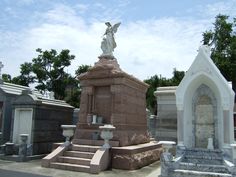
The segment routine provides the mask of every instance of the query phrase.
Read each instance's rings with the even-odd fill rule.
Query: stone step
[[[182,162],[189,163],[199,164],[203,164],[208,165],[206,164],[219,165],[223,165],[223,159],[213,159],[215,160],[211,159],[195,158],[188,158],[184,157],[182,160]]]
[[[218,149],[212,149],[214,150],[206,149],[199,148],[196,148],[192,149],[186,149],[185,151],[185,155],[192,155],[204,156],[206,155],[215,157],[213,156],[220,156],[222,155],[222,151]]]
[[[68,156],[73,157],[83,158],[92,159],[92,157],[93,157],[95,153],[89,152],[75,151],[66,151],[65,153],[64,151],[64,156]]]
[[[189,158],[194,159],[202,159],[205,160],[203,159],[210,160],[222,160],[222,155],[221,154],[213,155],[213,156],[209,154],[208,155],[194,154],[185,154],[184,157],[187,158],[191,159]]]
[[[73,164],[65,163],[54,162],[50,164],[50,167],[58,169],[66,170],[75,171],[81,172],[85,172],[89,173],[90,171],[90,166],[82,165]]]
[[[100,147],[101,149],[101,146],[97,146],[83,145],[77,145],[73,144],[72,147],[72,151],[78,151],[87,152],[91,152],[95,153]]]
[[[63,156],[59,156],[57,160],[58,162],[63,163],[68,163],[72,164],[83,165],[90,166],[91,159],[81,158],[75,157]]]
[[[200,153],[198,152],[205,153],[222,153],[222,150],[218,149],[213,149],[199,148],[189,148],[185,149],[185,152],[192,152],[190,153],[195,152]]]
[[[73,139],[73,144],[86,145],[101,146],[104,144],[104,140],[98,140],[82,139]],[[119,141],[111,141],[113,140],[109,141],[109,144],[113,147],[119,147]]]
[[[195,148],[193,149],[188,149],[186,150],[182,161],[187,163],[204,164],[222,165],[223,164],[223,160],[222,151],[217,149],[213,150],[205,149]]]
[[[230,174],[220,173],[207,172],[197,171],[187,170],[177,169],[175,170],[174,171],[174,175],[172,175],[170,176],[177,177],[191,177],[189,176],[194,177],[234,177]]]
[[[222,165],[205,164],[200,164],[190,163],[186,163],[182,162],[180,163],[178,168],[180,169],[187,170],[196,171],[200,170],[198,171],[209,172],[224,173],[230,173],[226,167]]]

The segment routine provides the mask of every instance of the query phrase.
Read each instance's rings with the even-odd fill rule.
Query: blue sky
[[[72,66],[66,70],[73,74],[78,65],[85,64],[93,65],[98,60],[97,58],[101,53],[100,47],[101,37],[105,30],[104,22],[109,21],[113,23],[120,22],[122,23],[116,34],[117,47],[114,54],[123,70],[143,80],[155,74],[161,75],[167,77],[171,77],[173,68],[186,71],[189,67],[197,54],[197,50],[202,41],[202,32],[212,28],[215,16],[220,13],[228,15],[231,17],[236,17],[236,0],[226,0],[222,1],[212,0],[184,0],[180,1],[174,0],[149,0],[147,1],[139,0],[51,0],[0,0],[0,60],[4,63],[3,73],[7,73],[15,76],[19,74],[19,67],[22,63],[31,61],[36,55],[35,48],[41,48],[44,50],[53,48],[59,51],[62,49],[70,49],[72,54],[76,55],[76,59],[73,61]]]

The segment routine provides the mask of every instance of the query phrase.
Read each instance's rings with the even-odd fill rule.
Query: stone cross
[[[1,71],[4,66],[1,61],[0,63],[0,79],[2,79],[2,75]]]

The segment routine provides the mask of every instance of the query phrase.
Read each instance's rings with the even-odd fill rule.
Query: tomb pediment
[[[179,85],[176,91],[176,101],[177,107],[183,107],[184,98],[188,96],[187,93],[195,88],[200,86],[200,85],[205,83],[206,84],[215,92],[219,94],[220,94],[220,98],[222,101],[222,106],[226,109],[233,109],[229,106],[234,102],[234,93],[228,82],[223,76],[210,57],[210,50],[208,46],[201,46],[199,49],[198,54],[187,72],[185,76]]]

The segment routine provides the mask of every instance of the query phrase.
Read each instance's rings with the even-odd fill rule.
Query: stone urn
[[[66,139],[65,143],[70,144],[70,139],[74,134],[75,128],[76,130],[76,125],[61,125],[61,127],[63,130],[63,135]]]
[[[160,141],[159,144],[163,144],[162,145],[164,152],[165,153],[169,153],[169,149],[171,149],[176,143],[173,141]]]
[[[101,136],[100,134],[101,138],[105,139],[104,140],[104,145],[102,147],[106,149],[112,148],[111,147],[109,144],[109,140],[113,138],[113,131],[115,128],[114,126],[109,124],[105,124],[104,126],[99,126],[99,129],[101,129]]]
[[[27,139],[28,141],[29,134],[20,134],[21,144],[27,144]]]
[[[23,161],[27,161],[27,142],[29,135],[30,134],[20,134],[21,144],[19,145],[19,149],[18,154],[20,159],[18,160]]]

